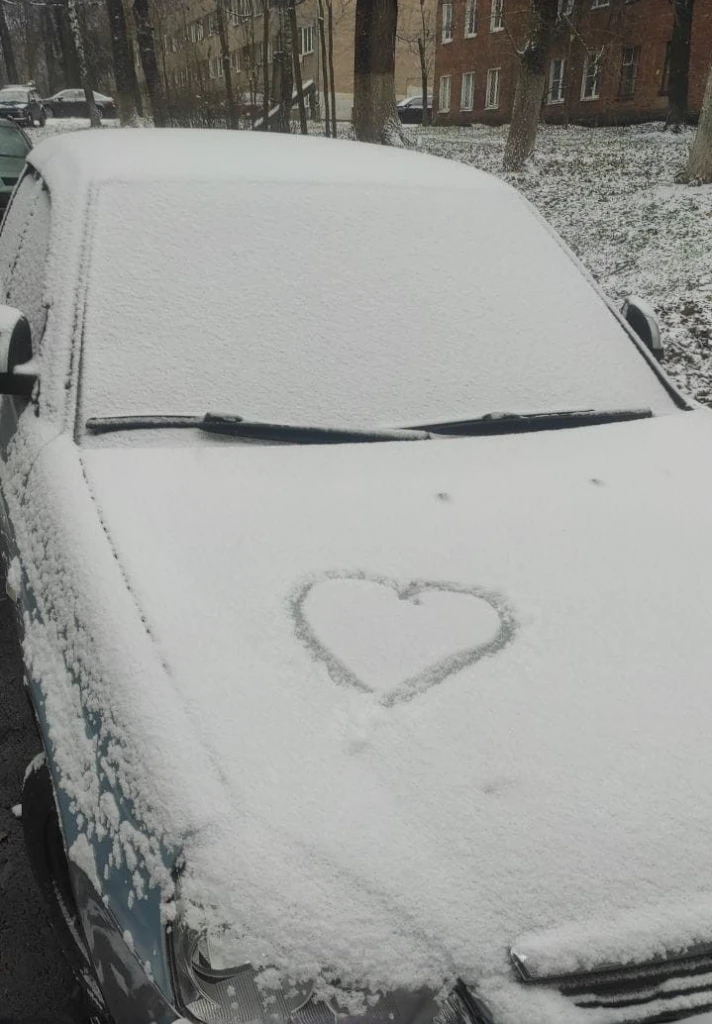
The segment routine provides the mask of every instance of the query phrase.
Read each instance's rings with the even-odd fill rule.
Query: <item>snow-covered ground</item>
[[[694,132],[690,130],[677,135],[661,131],[657,124],[619,128],[544,127],[540,130],[535,159],[524,173],[504,176],[501,165],[507,128],[406,128],[411,144],[425,152],[462,161],[507,179],[524,193],[560,233],[616,302],[633,293],[651,301],[661,318],[667,350],[666,366],[674,379],[687,392],[703,403],[712,404],[712,186],[693,187],[677,184],[675,178],[685,162]],[[35,138],[85,127],[86,120],[51,120],[45,128],[30,131]],[[342,125],[338,134],[346,137],[351,131]]]

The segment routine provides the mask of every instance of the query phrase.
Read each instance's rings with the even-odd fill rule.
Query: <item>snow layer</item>
[[[712,755],[708,739],[708,672],[712,652],[709,518],[712,490],[697,470],[700,449],[712,446],[712,423],[706,411],[629,424],[525,437],[326,449],[232,446],[152,451],[102,448],[84,451],[83,469],[166,674],[165,683],[137,687],[141,672],[95,682],[97,694],[114,708],[127,746],[116,766],[152,792],[151,765],[161,764],[161,799],[142,811],[186,856],[183,890],[193,920],[230,924],[255,963],[274,964],[302,978],[317,971],[376,986],[436,984],[459,975],[476,981],[508,1022],[572,1020],[560,997],[511,985],[506,949],[524,937],[563,959],[568,932],[577,963],[589,966],[618,957],[633,959],[709,937],[708,839],[712,825]],[[487,656],[470,658],[439,679],[427,677],[447,627],[452,649],[485,645],[496,630],[483,607],[465,637],[471,587],[498,595],[512,614],[512,638]],[[387,677],[395,688],[420,668],[426,683],[393,704],[381,699]],[[307,582],[318,605],[301,604],[318,644],[303,641],[295,603]],[[333,652],[366,686],[337,677],[320,647]],[[110,628],[100,607],[88,608],[91,632]],[[137,745],[135,729],[152,729],[152,746]],[[443,594],[448,609],[420,599]],[[126,627],[110,624],[117,642]]]

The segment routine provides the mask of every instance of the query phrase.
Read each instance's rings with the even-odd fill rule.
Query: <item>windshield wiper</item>
[[[250,421],[236,415],[226,415],[207,413],[204,417],[159,415],[130,416],[95,418],[86,421],[86,430],[93,434],[99,434],[122,431],[157,429],[197,429],[214,433],[253,440],[280,441],[302,444],[329,444],[369,442],[426,440],[430,437],[424,429],[374,429],[340,428],[295,425]]]
[[[650,408],[638,408],[601,411],[589,409],[528,413],[488,413],[476,418],[421,425],[411,428],[434,434],[462,436],[481,436],[555,430],[651,418],[653,414]]]
[[[388,429],[346,428],[281,424],[246,420],[239,416],[223,415],[208,413],[201,422],[200,429],[211,432],[250,439],[270,441],[284,441],[301,444],[329,444],[369,442],[426,440],[430,437],[426,430],[419,428]]]

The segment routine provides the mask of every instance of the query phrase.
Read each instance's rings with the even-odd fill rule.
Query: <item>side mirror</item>
[[[654,357],[659,361],[664,358],[664,349],[658,320],[650,304],[635,296],[629,296],[624,302],[621,312],[624,318],[642,341]]]
[[[30,398],[37,379],[36,367],[32,358],[31,328],[27,319],[21,312],[9,306],[0,306],[0,394],[25,397]]]

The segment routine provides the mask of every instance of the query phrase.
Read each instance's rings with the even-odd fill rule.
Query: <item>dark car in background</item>
[[[397,111],[400,122],[408,124],[421,124],[423,120],[423,99],[422,95],[408,97],[397,104]],[[430,122],[432,118],[432,105],[429,101],[427,111],[427,121]]]
[[[0,217],[4,212],[13,190],[23,170],[25,159],[32,147],[30,139],[22,129],[8,119],[2,118],[0,122]]]
[[[0,88],[0,118],[6,118],[26,126],[40,125],[44,126],[46,118],[46,112],[39,94],[34,86],[18,85],[11,85]]]
[[[89,117],[89,112],[85,94],[83,89],[65,89],[56,93],[42,102],[49,116],[58,117]],[[100,117],[115,118],[117,114],[114,98],[95,91],[94,98]]]

